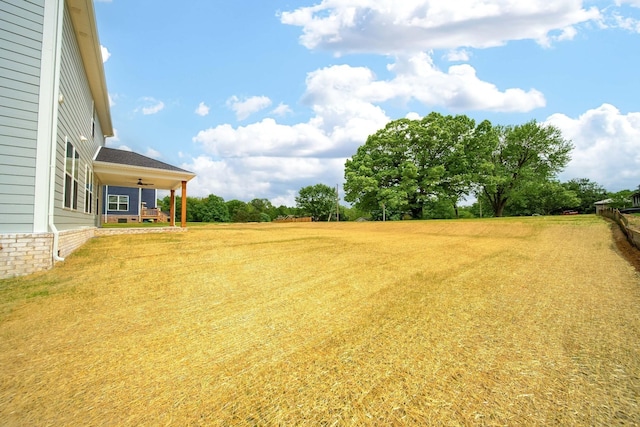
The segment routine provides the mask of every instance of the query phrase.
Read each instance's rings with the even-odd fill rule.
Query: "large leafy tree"
[[[295,199],[297,206],[305,215],[309,215],[315,220],[327,219],[331,213],[335,210],[336,202],[336,194],[335,189],[324,184],[315,184],[317,185],[307,186],[300,189],[298,194]]]
[[[518,191],[514,192],[507,206],[505,207],[504,214],[509,215],[527,215],[538,214],[547,215],[561,212],[561,211],[574,208],[579,203],[579,199],[574,191],[568,189],[558,181],[552,180],[548,181],[533,181],[524,184]]]
[[[201,199],[199,203],[196,207],[196,211],[197,221],[206,222],[229,222],[230,220],[229,212],[223,198],[215,195],[209,195],[208,197]]]
[[[371,212],[377,217],[383,207],[390,217],[410,213],[413,218],[422,217],[425,203],[441,197],[456,207],[460,198],[472,191],[478,164],[476,150],[480,147],[474,139],[475,121],[463,115],[447,116],[434,112],[420,120],[401,119],[390,122],[385,128],[368,137],[366,142],[345,165],[345,200],[354,203],[359,209]]]
[[[587,178],[576,178],[562,184],[565,188],[576,193],[579,200],[577,204],[571,208],[578,210],[581,213],[593,213],[595,210],[594,203],[598,201],[606,199],[608,197],[607,190],[599,184]]]
[[[488,122],[484,122],[479,125],[477,135],[479,143],[487,149],[487,163],[488,169],[484,172],[481,180],[484,194],[489,201],[496,217],[502,216],[506,205],[510,200],[523,186],[532,182],[543,182],[548,181],[564,168],[570,159],[570,153],[573,147],[570,141],[564,139],[559,129],[553,126],[540,124],[533,120],[522,125],[508,126],[493,126]]]

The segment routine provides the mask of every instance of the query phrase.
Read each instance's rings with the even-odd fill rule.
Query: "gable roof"
[[[145,156],[134,152],[104,147],[100,147],[94,158],[93,165],[94,173],[103,185],[114,185],[128,187],[136,187],[141,180],[146,188],[169,189],[177,189],[181,187],[182,181],[188,181],[195,177],[195,173]]]

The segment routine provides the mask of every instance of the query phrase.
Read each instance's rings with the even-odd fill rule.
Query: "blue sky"
[[[446,114],[465,114],[479,121],[487,118],[495,124],[519,124],[533,119],[558,126],[575,145],[572,160],[559,179],[590,178],[611,191],[637,188],[640,178],[640,0],[595,1],[549,0],[373,0],[217,1],[195,0],[179,4],[164,0],[105,0],[94,3],[116,136],[106,142],[111,147],[129,149],[193,171],[198,175],[189,185],[189,196],[216,194],[226,200],[268,198],[276,205],[295,205],[294,197],[301,187],[321,183],[331,186],[343,183],[343,164],[366,139],[389,121],[404,117],[420,118],[434,110]]]

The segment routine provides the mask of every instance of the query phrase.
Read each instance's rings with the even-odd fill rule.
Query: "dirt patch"
[[[639,273],[640,271],[640,250],[636,248],[630,243],[625,235],[617,224],[611,221],[610,226],[612,233],[613,239],[617,250]]]

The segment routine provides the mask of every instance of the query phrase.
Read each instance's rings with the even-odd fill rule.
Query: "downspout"
[[[56,158],[58,110],[60,105],[64,100],[58,97],[60,85],[60,76],[62,44],[62,33],[64,17],[64,1],[60,0],[57,4],[56,25],[55,24],[53,46],[55,50],[53,56],[54,60],[53,71],[53,91],[51,99],[52,116],[50,124],[51,128],[50,162],[49,197],[48,222],[48,226],[53,235],[52,254],[53,262],[65,260],[59,256],[59,232],[55,225],[54,220],[56,177]],[[64,151],[66,154],[66,142],[67,138],[65,136],[65,147]]]
[[[55,196],[56,154],[55,156],[56,150],[52,150],[50,169],[50,179],[51,185],[49,201],[49,220],[48,224],[49,228],[53,234],[53,240],[52,255],[54,261],[64,261],[64,258],[59,256],[59,232],[55,225],[54,220]],[[67,137],[65,137],[65,147],[66,145]]]

